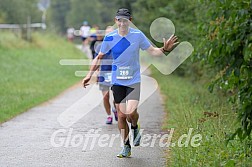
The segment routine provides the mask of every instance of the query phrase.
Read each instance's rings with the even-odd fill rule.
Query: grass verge
[[[62,66],[58,63],[61,59],[74,58],[84,58],[83,53],[76,49],[74,45],[67,43],[67,41],[52,34],[33,33],[32,39],[31,43],[18,38],[12,33],[7,31],[5,32],[1,31],[0,38],[0,105],[0,123],[5,121],[27,110],[32,107],[41,103],[55,96],[73,84],[80,80],[80,78],[75,77],[74,72],[77,70],[84,70],[83,66]]]
[[[230,133],[234,131],[237,125],[236,122],[236,113],[232,110],[232,106],[229,105],[224,98],[216,93],[212,94],[208,92],[206,87],[199,83],[193,83],[187,79],[172,75],[166,76],[162,75],[157,69],[152,68],[152,75],[158,82],[160,88],[165,98],[165,108],[167,112],[167,118],[165,122],[164,129],[171,131],[173,127],[174,130],[171,143],[175,143],[167,148],[168,152],[167,156],[168,166],[182,166],[180,167],[189,166],[224,166],[228,167],[237,166],[252,166],[251,147],[251,141],[246,141],[242,143],[237,139],[231,141],[227,146],[225,141]]]

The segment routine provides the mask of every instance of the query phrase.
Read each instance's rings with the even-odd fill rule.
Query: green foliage
[[[196,3],[196,0],[191,1],[187,0],[183,0],[179,1],[173,0],[172,1],[162,0],[158,1],[152,0],[147,1],[143,0],[137,0],[133,5],[133,22],[136,22],[137,26],[149,37],[150,37],[149,28],[152,21],[157,18],[161,17],[165,17],[169,19],[174,23],[176,30],[176,35],[179,37],[180,41],[189,41],[194,44],[197,39],[197,25],[198,21],[196,18],[197,12],[200,5],[199,3]]]
[[[133,21],[136,26],[144,32],[149,39],[152,39],[150,32],[150,26],[152,22],[156,19],[160,17],[165,17],[169,19],[174,23],[175,27],[175,33],[178,37],[180,42],[187,41],[191,43],[195,47],[199,38],[197,30],[197,25],[200,20],[197,18],[201,18],[200,10],[203,6],[195,0],[192,1],[188,0],[180,0],[182,1],[170,0],[172,1],[162,0],[158,1],[152,0],[147,1],[143,0],[137,0],[133,5]],[[173,72],[180,76],[188,75],[192,76],[193,80],[198,79],[203,73],[200,67],[199,62],[194,61],[195,59],[195,54],[193,54],[177,69]],[[153,40],[152,41],[156,46],[161,47],[162,43],[157,42]]]
[[[225,97],[219,95],[218,91],[214,91],[211,95],[201,83],[192,83],[188,78],[184,78],[173,75],[165,76],[157,70],[152,70],[152,75],[158,82],[161,91],[164,97],[165,108],[167,112],[167,118],[163,127],[166,130],[170,131],[174,127],[174,132],[172,136],[171,143],[175,144],[174,146],[170,145],[168,155],[168,166],[176,166],[180,167],[189,166],[210,166],[208,167],[217,166],[231,167],[238,166],[251,166],[252,162],[251,151],[252,141],[246,140],[243,143],[237,138],[227,144],[223,141],[229,137],[228,134],[234,131],[237,126],[237,122],[231,121],[236,119],[238,113],[232,112],[232,105],[225,100]],[[178,144],[180,137],[184,134],[188,134],[189,128],[193,128],[192,134],[189,141],[189,145],[180,147]],[[195,147],[191,144],[193,136],[198,134],[202,136],[199,146]],[[181,141],[184,143],[185,139]]]
[[[101,19],[101,28],[104,28],[110,25],[113,25],[114,23],[114,17],[117,10],[118,7],[119,9],[119,4],[115,1],[99,0],[100,4],[99,7],[100,7],[98,11],[99,12],[99,16]],[[120,1],[118,0],[117,0],[118,2]]]
[[[113,25],[114,23],[114,18],[115,12],[116,12],[119,5],[119,0],[117,1],[95,0],[91,1],[85,0],[53,0],[51,4],[51,6],[48,10],[49,14],[49,18],[48,21],[50,28],[56,30],[56,32],[58,32],[65,33],[67,28],[70,27],[74,27],[75,29],[79,29],[82,25],[83,20],[89,21],[88,22],[90,26],[97,25],[102,29],[109,25]]]
[[[4,23],[5,21],[5,17],[6,17],[4,12],[0,11],[0,23]]]
[[[24,24],[27,23],[27,17],[30,16],[31,16],[31,21],[34,22],[41,22],[41,12],[38,10],[37,5],[38,0],[1,0],[0,3],[0,19],[2,15],[4,18],[4,23],[20,24]]]
[[[159,17],[163,16],[166,17],[160,13],[160,9],[165,8],[166,8],[168,4],[167,1],[163,0],[159,1],[151,0],[147,1],[143,0],[137,0],[132,6],[133,22],[140,30],[144,32],[149,39],[152,39],[150,35],[150,26],[152,22],[153,21]],[[160,43],[158,43],[153,40],[152,40],[156,45],[160,45]],[[172,18],[168,17],[166,18],[170,18],[172,21]]]
[[[65,33],[68,27],[73,27],[77,29],[81,26],[83,21],[87,20],[91,26],[96,24],[100,26],[101,28],[105,28],[106,26],[114,24],[114,20],[113,19],[118,7],[124,4],[129,7],[130,3],[128,2],[133,2],[135,0],[129,1],[124,1],[122,2],[118,0],[115,1],[97,0],[90,1],[86,0],[51,0],[50,6],[46,12],[46,22],[47,26],[52,32],[61,33]],[[31,15],[31,23],[41,22],[42,17],[42,13],[37,6],[38,0],[0,0],[0,23],[21,24],[25,24],[27,21],[27,17]]]
[[[89,25],[98,24],[98,26],[101,22],[100,15],[99,16],[100,3],[96,0],[91,1],[87,0],[72,0],[71,3],[71,9],[68,14],[66,20],[67,18],[67,25],[71,25],[77,28],[78,28],[83,24],[81,23],[85,20],[89,22]],[[95,9],[97,10],[94,10]]]
[[[132,4],[137,1],[139,0],[118,0],[116,1],[115,1],[119,9],[120,8],[126,8],[130,10],[131,12],[132,10]]]
[[[48,10],[49,15],[48,13],[49,20],[48,18],[50,28],[53,28],[57,30],[55,31],[61,32],[65,32],[66,28],[67,30],[66,19],[67,14],[70,10],[70,1],[68,0],[53,0],[52,2],[51,0],[51,5],[49,9]]]
[[[208,14],[211,20],[202,24],[200,28],[205,38],[203,38],[201,47],[202,49],[199,57],[206,62],[204,63],[210,64],[212,69],[215,71],[216,75],[208,90],[213,91],[214,86],[218,86],[222,90],[228,93],[231,102],[233,102],[237,112],[240,123],[240,128],[238,128],[232,138],[237,134],[241,140],[251,136],[252,124],[252,81],[252,8],[251,1],[247,0],[243,1],[224,1],[212,0],[206,2],[205,5],[209,7]]]

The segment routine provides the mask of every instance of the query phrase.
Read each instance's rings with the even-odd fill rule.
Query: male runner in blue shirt
[[[146,37],[140,30],[134,29],[129,26],[132,19],[129,9],[122,8],[117,11],[115,18],[115,22],[119,28],[106,35],[102,44],[101,49],[97,57],[93,61],[89,72],[83,80],[83,86],[86,87],[91,78],[93,74],[99,67],[99,62],[107,52],[111,50],[113,59],[112,68],[112,89],[117,111],[118,111],[118,127],[123,136],[124,142],[124,146],[121,152],[116,156],[120,158],[125,157],[129,157],[131,154],[131,148],[128,136],[129,132],[127,121],[131,123],[131,128],[133,132],[133,142],[134,146],[140,145],[140,141],[141,137],[139,132],[140,130],[138,123],[139,113],[138,115],[137,109],[139,101],[140,93],[140,83],[141,81],[140,72],[139,51],[140,49],[145,50],[150,54],[154,56],[158,56],[163,55],[164,52],[172,50],[177,43],[177,37],[173,35],[166,41],[164,39],[164,44],[162,48],[153,47],[150,43]]]

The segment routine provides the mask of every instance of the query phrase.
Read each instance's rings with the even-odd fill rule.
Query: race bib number
[[[104,78],[105,80],[103,81],[107,82],[111,82],[112,78],[112,77],[111,73],[104,73]]]
[[[129,66],[125,67],[118,67],[117,70],[116,75],[117,73],[116,78],[119,79],[132,79],[133,77],[133,71],[131,67]]]

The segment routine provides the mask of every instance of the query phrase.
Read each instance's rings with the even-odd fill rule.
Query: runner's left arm
[[[154,56],[162,56],[163,54],[163,53],[171,51],[179,42],[177,42],[178,38],[176,36],[173,35],[166,41],[164,37],[163,39],[164,44],[163,47],[160,48],[154,47],[151,45],[147,50],[148,53]]]

